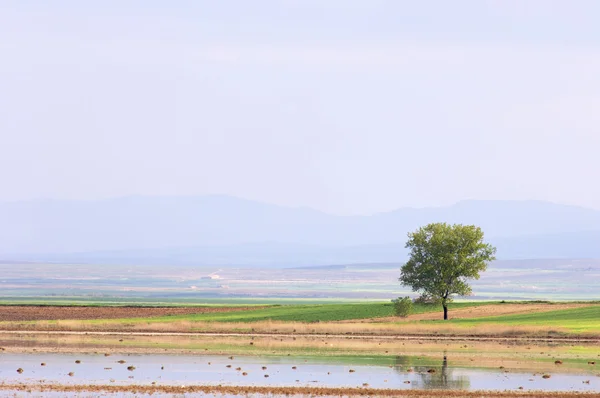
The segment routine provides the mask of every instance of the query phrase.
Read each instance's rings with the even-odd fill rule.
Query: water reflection
[[[431,366],[422,364],[416,357],[406,356],[400,356],[396,357],[394,369],[398,372],[404,374],[412,371],[416,376],[412,382],[413,388],[420,389],[469,389],[471,385],[469,376],[463,375],[454,375],[453,371],[449,368],[447,356],[444,355],[440,365],[435,365]]]
[[[196,353],[179,355],[157,354],[113,354],[108,357],[102,354],[60,354],[44,353],[22,354],[0,352],[0,380],[9,385],[34,384],[107,385],[198,385],[265,386],[344,387],[363,387],[366,383],[371,388],[411,389],[515,390],[523,386],[528,389],[551,391],[565,391],[569,390],[599,392],[599,385],[589,381],[597,374],[593,367],[584,371],[566,371],[566,367],[557,367],[550,361],[553,376],[549,379],[544,379],[537,369],[514,371],[507,373],[498,369],[457,367],[440,353],[439,358],[407,356],[395,357],[395,366],[390,367],[389,358],[366,358],[344,357],[303,357],[200,355]],[[0,385],[0,396],[8,396],[2,390]],[[25,372],[16,372],[20,367]],[[136,367],[132,372],[129,366]]]

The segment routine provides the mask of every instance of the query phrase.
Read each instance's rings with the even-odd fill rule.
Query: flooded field
[[[443,358],[436,363],[429,358],[401,357],[392,358],[392,365],[387,359],[362,357],[326,358],[312,356],[294,357],[266,356],[160,355],[51,354],[25,354],[3,353],[0,359],[0,379],[7,385],[21,384],[32,385],[57,384],[80,385],[175,385],[286,386],[334,387],[398,389],[523,390],[561,391],[589,391],[600,392],[600,378],[594,370],[562,371],[558,367],[549,372],[517,370],[468,367],[451,367]]]
[[[528,398],[576,396],[571,393],[600,395],[600,368],[595,365],[600,358],[600,346],[595,342],[574,341],[552,342],[517,340],[479,341],[438,339],[432,340],[377,337],[306,336],[144,335],[78,333],[70,334],[3,332],[0,336],[0,396],[23,397],[158,397],[216,396],[223,397],[306,396],[389,396],[440,398],[445,397],[481,397],[480,391],[487,391],[486,396],[511,397],[515,394]]]

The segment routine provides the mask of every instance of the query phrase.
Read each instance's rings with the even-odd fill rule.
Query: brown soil
[[[449,319],[456,319],[477,318],[506,315],[530,313],[531,312],[542,312],[562,310],[589,306],[593,304],[572,303],[556,304],[542,304],[507,304],[487,305],[457,309],[449,308]],[[414,314],[405,318],[391,317],[377,318],[368,322],[396,322],[404,320],[408,321],[437,320],[442,319],[443,314],[440,306],[440,311],[420,314]],[[340,323],[346,323],[350,321],[340,321]]]
[[[263,308],[255,306],[251,307],[137,307],[95,307],[73,306],[0,306],[0,321],[28,321],[51,320],[81,320],[104,319],[140,318],[170,316],[171,315],[183,315],[207,313],[227,312]]]
[[[455,310],[450,309],[449,316],[453,319],[476,318],[527,313],[534,312],[539,312],[563,310],[588,306],[591,304],[572,304],[566,303],[564,304],[508,304],[488,305],[464,308]],[[440,313],[428,313],[411,315],[406,319],[411,320],[436,320],[442,317],[441,310]]]
[[[489,397],[504,398],[521,397],[526,398],[571,397],[600,397],[599,393],[566,392],[514,391],[481,391],[441,390],[403,390],[360,388],[331,388],[309,387],[248,386],[209,386],[205,385],[189,386],[143,386],[111,385],[89,385],[85,386],[69,385],[41,385],[19,384],[10,385],[2,383],[0,387],[0,391],[30,391],[74,393],[83,392],[112,393],[157,394],[221,394],[244,395],[305,396],[342,396],[349,397],[370,396],[408,398],[410,397],[429,398],[456,397],[474,398]]]

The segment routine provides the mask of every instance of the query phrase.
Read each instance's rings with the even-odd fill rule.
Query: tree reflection
[[[410,368],[415,376],[411,381],[413,388],[428,389],[470,389],[470,378],[466,375],[455,376],[451,368],[448,367],[448,362],[447,357],[445,354],[440,366],[427,366],[420,364],[418,358],[409,356],[396,356],[394,368],[397,372],[406,375]],[[434,372],[429,371],[434,369]]]

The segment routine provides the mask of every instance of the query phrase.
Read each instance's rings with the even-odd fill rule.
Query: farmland
[[[112,308],[104,306],[74,307],[5,306],[0,329],[11,330],[64,330],[87,331],[193,333],[211,332],[226,333],[329,333],[382,335],[491,336],[511,335],[524,337],[531,336],[595,337],[599,335],[600,303],[594,302],[562,303],[540,302],[460,302],[451,304],[450,321],[440,321],[440,309],[434,305],[415,305],[413,314],[405,318],[394,317],[391,303],[373,302],[374,303],[310,304],[228,307],[222,305],[212,306],[154,307],[120,307]]]
[[[572,333],[600,333],[600,305],[589,306],[565,310],[525,313],[518,314],[469,319],[457,319],[450,321],[454,324],[464,327],[475,327],[482,324],[515,325],[520,325],[543,326],[549,328],[553,328],[557,327],[565,329]]]
[[[185,316],[187,315],[212,313],[234,311],[244,311],[262,307],[232,306],[194,306],[162,307],[120,306],[65,306],[33,305],[23,306],[5,305],[0,307],[0,322],[5,321],[21,321],[79,319],[85,320],[96,319],[113,319],[139,317]]]
[[[517,262],[500,262],[474,286],[477,296],[459,299],[450,305],[450,321],[441,321],[441,307],[414,303],[413,313],[405,318],[395,316],[390,299],[410,293],[397,286],[398,266],[389,264],[355,265],[268,270],[248,269],[121,267],[54,264],[26,264],[17,269],[4,264],[3,296],[0,300],[0,343],[4,378],[0,390],[18,395],[24,389],[74,397],[80,392],[101,392],[110,396],[128,393],[170,395],[179,393],[236,394],[255,392],[261,394],[405,396],[588,396],[597,390],[595,362],[600,356],[597,344],[600,338],[600,301],[583,301],[596,296],[598,266],[593,262],[555,261],[524,271]],[[348,369],[357,370],[360,378],[348,378]],[[13,371],[19,367],[28,383],[22,384],[22,376]],[[116,369],[115,360],[127,361],[126,365]],[[460,389],[450,393],[436,388]],[[132,387],[130,377],[135,377],[137,385]],[[477,387],[495,391],[476,392]],[[183,383],[190,388],[176,390]],[[519,392],[498,392],[509,388]],[[23,278],[24,270],[32,277]],[[42,370],[39,363],[49,363]]]
[[[245,323],[249,328],[236,333],[213,335],[198,333],[177,334],[166,332],[142,333],[124,331],[103,333],[87,332],[78,334],[70,329],[60,333],[1,332],[2,348],[0,370],[4,376],[3,390],[18,391],[26,390],[61,392],[67,395],[80,392],[110,394],[129,393],[144,394],[255,393],[259,395],[298,394],[333,396],[405,396],[426,397],[451,396],[588,397],[590,391],[596,391],[596,360],[600,355],[597,343],[574,340],[561,340],[506,338],[477,341],[471,336],[448,338],[439,335],[425,336],[371,335],[337,335],[312,332],[322,326],[346,327],[345,321],[332,321],[319,323],[290,321],[250,321]],[[30,381],[24,385],[21,376],[13,371],[19,366]],[[134,376],[137,384],[109,382],[109,378],[128,381]],[[243,323],[210,321],[214,324],[238,327]],[[267,326],[270,334],[260,334],[250,328]],[[297,327],[304,325],[305,329],[280,330],[285,325]],[[481,306],[464,306],[454,311],[467,311]],[[31,383],[36,377],[45,380],[39,384]],[[376,325],[369,318],[362,325]],[[490,391],[466,391],[484,387]],[[348,378],[348,371],[355,372],[355,377]],[[500,304],[487,304],[492,309]],[[528,304],[519,304],[527,311]],[[553,378],[549,381],[543,378],[547,375]],[[342,379],[343,387],[336,385]],[[520,391],[523,385],[529,391]],[[438,388],[457,390],[449,392]],[[261,312],[266,309],[249,310]]]
[[[34,299],[16,306],[14,301],[0,302],[0,338],[3,381],[0,390],[17,395],[24,390],[76,396],[80,393],[157,395],[196,394],[238,394],[336,396],[405,396],[424,397],[451,396],[588,397],[596,391],[596,360],[600,358],[598,325],[600,302],[476,301],[451,303],[449,321],[440,321],[441,311],[437,305],[415,304],[413,314],[405,318],[394,316],[391,302],[316,303],[306,299],[287,304],[256,304],[256,300],[244,299],[229,305],[223,302],[208,304],[154,302],[150,304],[133,300],[127,303],[87,299],[72,305],[39,305]],[[349,371],[356,372],[356,377],[348,377]]]

